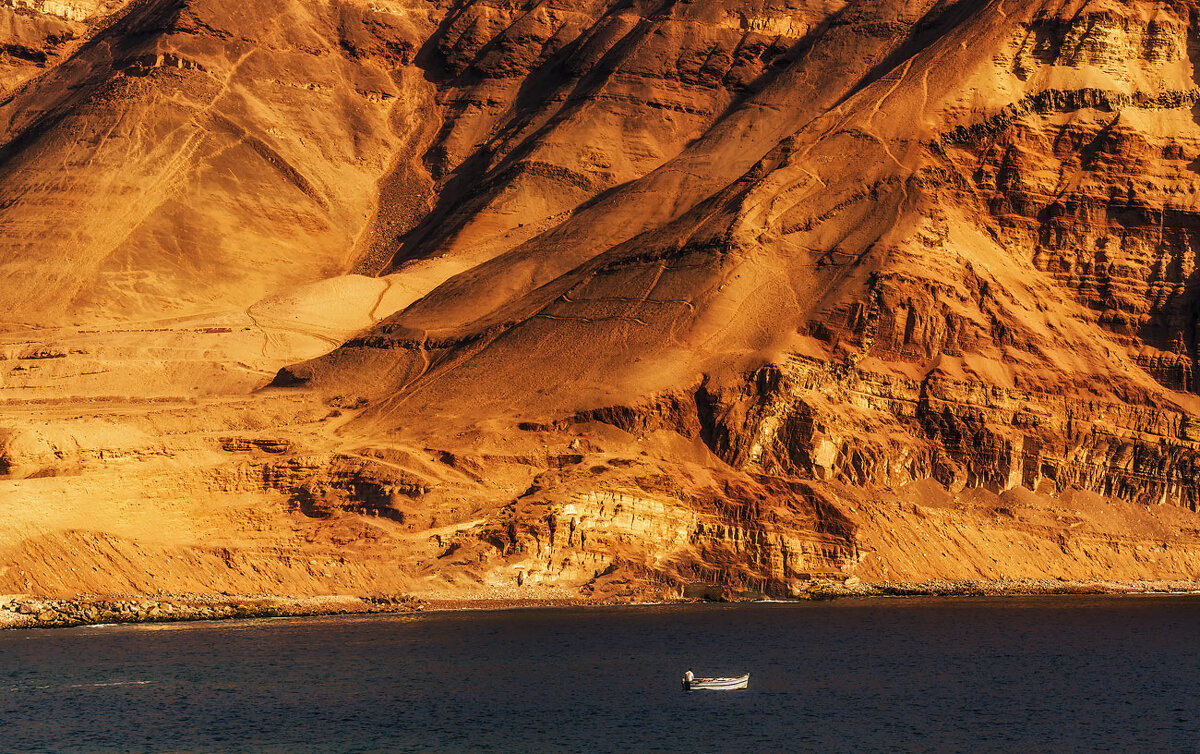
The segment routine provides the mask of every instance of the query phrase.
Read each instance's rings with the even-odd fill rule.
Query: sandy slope
[[[65,597],[78,593],[405,594],[433,598],[641,598],[704,594],[798,594],[836,584],[951,581],[1194,582],[1200,559],[1195,309],[1196,10],[1190,2],[723,0],[719,2],[251,2],[145,0],[73,16],[0,7],[0,33],[46,56],[8,60],[0,103],[0,301],[7,313],[0,348],[1,591]],[[46,41],[64,23],[74,36]]]

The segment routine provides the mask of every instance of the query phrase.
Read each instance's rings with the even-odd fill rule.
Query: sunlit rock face
[[[0,505],[6,505],[0,592],[43,594],[235,591],[250,594],[406,593],[472,599],[797,595],[838,585],[949,581],[1194,582],[1200,572],[1197,218],[1197,8],[1192,2],[722,0],[710,2],[285,2],[275,0],[0,4],[0,299],[7,323],[0,346]]]

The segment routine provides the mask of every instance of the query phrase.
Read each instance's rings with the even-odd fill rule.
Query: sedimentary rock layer
[[[1198,6],[1181,0],[866,1],[808,0],[316,3],[142,0],[125,6],[0,6],[5,47],[0,114],[0,299],[10,314],[0,353],[0,468],[8,520],[0,591],[62,597],[78,593],[413,594],[425,597],[597,599],[801,593],[929,582],[1191,583],[1200,571],[1197,366]]]

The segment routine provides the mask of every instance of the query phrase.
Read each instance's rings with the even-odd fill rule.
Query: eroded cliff
[[[0,591],[62,598],[76,594],[411,594],[429,598],[635,599],[1022,584],[1029,588],[1195,583],[1200,573],[1196,312],[1197,8],[1192,2],[731,0],[720,2],[341,2],[312,5],[143,2],[68,13],[20,4],[7,12],[0,258],[11,283],[0,292],[11,313],[0,356],[0,466],[6,521]]]

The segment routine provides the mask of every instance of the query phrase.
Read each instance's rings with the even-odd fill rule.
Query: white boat
[[[745,689],[748,687],[749,673],[735,677],[707,678],[696,678],[691,681],[684,680],[684,690],[690,691],[701,690],[709,690],[720,691]]]

